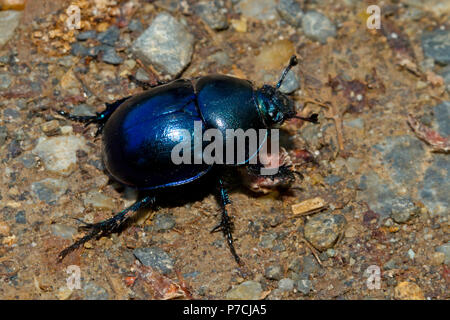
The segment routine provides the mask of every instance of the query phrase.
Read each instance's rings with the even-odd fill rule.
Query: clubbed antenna
[[[276,86],[276,89],[280,89],[279,88],[284,80],[287,74],[293,66],[297,65],[298,64],[298,60],[296,56],[294,54],[290,59],[288,66],[285,68],[281,77]]]

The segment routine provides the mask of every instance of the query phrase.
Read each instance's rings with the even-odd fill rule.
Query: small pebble
[[[59,224],[52,224],[51,227],[52,232],[55,236],[71,240],[76,233],[77,233],[77,229],[73,227],[65,225]]]
[[[78,150],[89,151],[83,136],[58,136],[56,137],[43,137],[39,138],[37,145],[33,150],[33,153],[40,157],[44,164],[47,170],[65,175],[69,175],[75,169],[75,165],[77,161],[76,152]]]
[[[68,183],[64,180],[60,179],[47,178],[31,184],[31,189],[36,198],[47,203],[50,203],[57,200],[61,195],[65,193],[68,187]]]
[[[296,289],[304,295],[308,295],[312,290],[312,284],[311,280],[307,279],[301,279],[297,281],[296,282]]]
[[[8,224],[6,222],[2,221],[0,221],[0,235],[3,236],[8,236],[10,232],[10,228]]]
[[[229,291],[226,295],[226,299],[231,300],[258,300],[261,298],[262,290],[261,284],[259,282],[251,281],[246,281],[236,286]]]
[[[135,256],[143,265],[151,267],[155,269],[164,274],[168,274],[172,272],[174,268],[174,262],[172,258],[164,251],[160,248],[156,247],[148,247],[146,248],[138,248],[133,251],[133,253]]]
[[[397,198],[392,202],[391,207],[391,216],[394,221],[398,223],[405,223],[409,221],[412,217],[419,213],[419,208],[415,206],[413,202],[409,199],[405,198]]]
[[[270,266],[265,269],[264,275],[267,279],[274,280],[281,280],[281,279],[283,275],[281,266],[277,265],[272,265],[274,266]]]
[[[435,250],[436,252],[440,252],[444,254],[445,255],[445,259],[444,263],[447,265],[449,265],[450,263],[450,243],[447,243],[437,247]]]
[[[78,34],[76,38],[80,41],[84,41],[90,39],[96,38],[97,36],[97,32],[94,30],[87,30],[89,31],[85,31]]]
[[[97,40],[101,42],[101,43],[109,46],[114,47],[115,43],[118,41],[120,34],[119,28],[117,26],[113,25],[114,26],[109,27],[106,31],[98,34],[97,36]]]
[[[84,295],[84,299],[89,300],[108,300],[109,296],[108,292],[102,287],[92,282],[88,282],[83,288]]]
[[[291,25],[295,27],[300,27],[304,13],[299,2],[295,0],[281,0],[278,2],[277,9],[278,13],[281,17],[284,20]]]
[[[294,282],[293,280],[288,278],[283,278],[285,279],[281,279],[278,283],[278,288],[283,291],[289,291],[293,290],[294,286]]]
[[[201,1],[196,4],[194,8],[195,13],[201,17],[212,29],[217,30],[222,30],[228,28],[228,23],[226,13],[226,9],[218,6],[216,1]]]
[[[328,38],[336,36],[336,28],[332,22],[324,15],[318,12],[314,11],[309,11],[303,16],[302,23],[302,28],[306,36],[312,40],[316,40],[324,44],[326,43]]]
[[[344,230],[346,223],[346,219],[341,215],[336,215],[329,213],[318,213],[311,218],[306,222],[304,230],[305,238],[316,248],[320,250],[325,250],[332,247],[335,243],[340,235]]]
[[[116,206],[113,199],[107,196],[95,189],[88,192],[84,199],[84,205],[87,206],[92,205],[94,208],[101,209],[115,210]]]
[[[432,58],[438,63],[445,65],[450,63],[450,29],[445,30],[437,29],[430,32],[424,32],[421,38],[422,46],[425,56]]]
[[[158,69],[172,76],[180,74],[187,66],[190,62],[193,54],[194,38],[192,34],[187,30],[186,26],[167,13],[160,13],[152,22],[149,28],[144,31],[134,43],[131,50],[142,60],[146,63],[154,65]]]

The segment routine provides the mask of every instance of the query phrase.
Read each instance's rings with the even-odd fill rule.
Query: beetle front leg
[[[222,210],[221,222],[217,226],[213,228],[212,232],[222,231],[225,237],[228,244],[230,250],[236,262],[241,266],[244,265],[240,258],[236,252],[232,235],[232,228],[233,228],[231,220],[226,207],[231,205],[230,199],[221,179],[219,179],[219,188],[220,196],[221,200]]]

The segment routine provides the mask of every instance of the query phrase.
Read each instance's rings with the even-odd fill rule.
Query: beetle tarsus
[[[152,83],[144,81],[142,81],[136,78],[137,77],[133,75],[129,75],[128,78],[131,81],[135,83],[141,87],[145,90],[149,89],[165,84],[166,84],[169,82],[157,80],[156,83]]]
[[[87,223],[79,219],[76,219],[85,225],[79,227],[79,230],[88,231],[90,232],[87,235],[80,239],[75,242],[70,246],[61,251],[58,256],[58,262],[61,262],[68,254],[77,249],[82,245],[88,241],[94,238],[98,239],[100,237],[109,235],[118,231],[120,228],[129,217],[129,213],[133,213],[139,209],[155,202],[155,197],[147,196],[120,212],[114,216],[110,218],[94,224]]]
[[[225,237],[230,250],[234,258],[238,265],[242,266],[243,264],[235,249],[232,234],[233,225],[230,216],[228,215],[227,206],[231,204],[228,194],[225,188],[221,179],[219,181],[220,194],[222,207],[222,213],[221,222],[210,231],[215,232],[222,231]]]

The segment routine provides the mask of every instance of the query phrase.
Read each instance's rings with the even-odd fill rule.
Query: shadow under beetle
[[[110,104],[106,104],[106,110],[94,116],[75,116],[59,110],[61,115],[69,119],[87,123],[96,123],[98,127],[97,134],[102,133],[103,146],[102,151],[106,170],[120,183],[141,190],[159,190],[189,183],[200,178],[211,170],[213,165],[203,164],[174,164],[171,159],[171,151],[180,141],[174,137],[182,129],[193,133],[195,121],[201,121],[203,131],[209,128],[214,128],[225,134],[226,129],[268,129],[282,124],[285,120],[296,117],[311,122],[317,122],[317,113],[305,118],[296,116],[295,104],[284,94],[279,89],[289,70],[298,63],[296,57],[292,56],[279,81],[276,86],[264,85],[256,90],[250,81],[223,75],[208,75],[191,80],[181,79],[165,84],[159,84],[139,94],[122,99]],[[69,253],[91,239],[117,232],[132,213],[145,206],[154,205],[156,196],[149,194],[109,219],[93,224],[83,223],[82,229],[89,231],[86,235],[61,252],[58,257],[60,261]],[[230,219],[226,208],[230,201],[220,173],[217,179],[222,208],[221,222],[211,231],[222,231],[234,258],[240,266],[242,263],[234,247]],[[286,168],[280,168],[277,174],[292,173]],[[250,157],[246,156],[246,166],[248,161]]]

